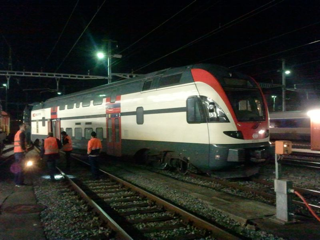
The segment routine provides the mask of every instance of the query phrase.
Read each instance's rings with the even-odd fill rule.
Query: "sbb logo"
[[[41,113],[33,113],[32,115],[33,119],[35,117],[41,116]]]

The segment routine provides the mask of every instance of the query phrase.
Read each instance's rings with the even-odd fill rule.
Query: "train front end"
[[[236,167],[244,167],[250,169],[267,159],[270,154],[268,111],[266,101],[258,84],[251,78],[245,75],[231,71],[227,68],[219,68],[212,67],[191,70],[195,82],[196,82],[200,97],[200,103],[206,116],[209,136],[209,160],[208,165],[210,170],[218,170]]]

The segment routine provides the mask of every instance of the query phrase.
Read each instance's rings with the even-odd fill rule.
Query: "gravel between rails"
[[[284,239],[271,234],[264,231],[256,230],[254,226],[250,225],[244,226],[225,215],[219,211],[215,210],[209,205],[204,202],[200,201],[182,191],[173,190],[166,184],[155,180],[138,171],[135,171],[132,167],[127,167],[129,171],[115,167],[108,165],[110,166],[104,166],[103,168],[109,171],[113,174],[120,177],[162,197],[166,199],[170,199],[170,201],[191,211],[197,214],[220,224],[229,229],[238,233],[247,238],[254,239],[263,239],[267,240],[278,239]],[[121,164],[121,168],[126,168],[125,164]]]
[[[79,199],[75,192],[69,189],[62,181],[56,182],[52,182],[40,178],[34,181],[34,188],[36,196],[39,202],[47,207],[44,211],[41,212],[41,219],[47,239],[57,240],[70,239],[74,240],[81,239],[107,239],[107,237],[111,232],[111,230],[105,227],[101,226],[101,222],[97,215],[92,212],[84,201]]]

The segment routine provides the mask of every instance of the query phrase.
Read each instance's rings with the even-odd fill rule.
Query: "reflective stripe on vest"
[[[92,138],[90,141],[89,139],[87,151],[90,157],[91,156],[99,156],[100,150],[101,148],[102,150],[102,145],[100,140],[96,138]]]
[[[20,134],[23,132],[20,130],[15,134],[14,139],[14,152],[24,152],[24,151],[21,147],[20,142],[21,144],[20,138]]]
[[[59,153],[59,147],[58,149],[57,139],[53,137],[49,137],[45,139],[44,144],[44,154],[47,155],[51,154],[55,154]]]
[[[68,140],[68,143],[63,145],[63,151],[72,151],[72,141],[70,136],[66,136],[63,140],[63,144],[65,141],[65,139]]]

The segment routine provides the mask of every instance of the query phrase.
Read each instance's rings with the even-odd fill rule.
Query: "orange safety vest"
[[[63,145],[63,146],[62,150],[65,151],[71,151],[73,150],[72,145],[72,141],[70,136],[66,136],[63,140],[64,143],[66,138],[68,141],[68,143]]]
[[[20,134],[23,132],[20,130],[18,131],[17,132],[14,137],[14,153],[23,152],[26,150],[23,150],[20,143],[21,143],[20,136]]]
[[[97,138],[93,138],[89,140],[88,145],[87,152],[89,155],[90,156],[99,156],[100,149],[102,149],[102,145],[100,140]]]
[[[58,142],[57,144],[57,139],[53,137],[49,137],[45,139],[44,144],[44,154],[47,155],[53,154],[57,154],[59,153]]]

